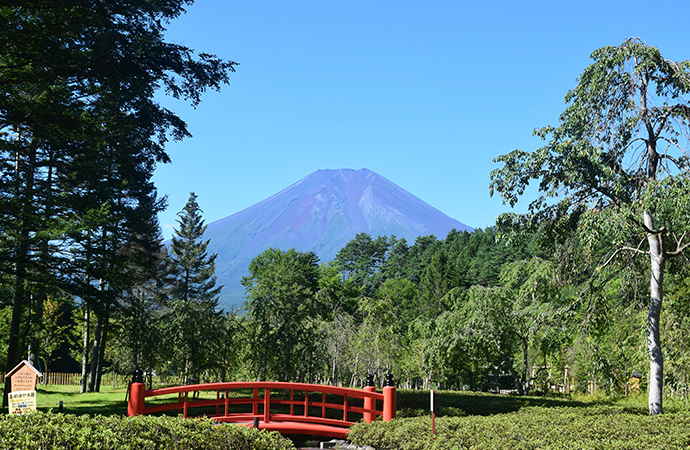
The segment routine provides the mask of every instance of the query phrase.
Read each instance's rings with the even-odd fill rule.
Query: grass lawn
[[[59,402],[63,401],[63,413],[67,414],[82,415],[126,415],[127,409],[127,403],[125,400],[127,386],[114,388],[107,386],[101,386],[101,392],[79,394],[80,386],[53,386],[39,385],[37,388],[37,409],[47,412],[51,410],[57,413],[59,406]]]

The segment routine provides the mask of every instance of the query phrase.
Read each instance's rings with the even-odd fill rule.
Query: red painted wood
[[[187,417],[191,408],[215,406],[216,414],[210,417],[220,422],[231,422],[251,426],[256,417],[260,419],[259,428],[278,431],[289,434],[302,434],[345,438],[353,422],[348,421],[348,413],[361,414],[365,421],[369,422],[382,415],[384,420],[390,420],[395,417],[395,387],[384,387],[383,394],[376,393],[374,387],[368,387],[361,390],[303,383],[269,382],[228,382],[191,385],[162,388],[147,391],[141,390],[133,390],[128,407],[128,415],[146,414],[176,409],[184,412],[183,416]],[[177,401],[145,406],[145,399],[158,397],[177,393]],[[216,391],[216,399],[190,400],[188,394],[195,391]],[[230,390],[250,389],[253,395],[249,397],[237,398],[230,398]],[[276,390],[290,390],[289,400],[285,399],[271,398],[271,389]],[[327,409],[343,410],[343,420],[325,418]],[[230,405],[243,405],[249,405],[251,412],[241,413],[229,413]],[[290,414],[271,412],[271,405],[289,405]],[[328,403],[326,397],[327,393],[342,397],[342,403]],[[310,401],[309,392],[322,392],[321,401]],[[321,417],[309,415],[309,406],[321,408]],[[347,398],[358,398],[363,400],[363,407],[353,406]],[[294,415],[294,405],[300,405],[304,408],[303,415]],[[295,391],[304,392],[304,399],[295,398]],[[259,397],[259,388],[264,390],[263,398]],[[382,409],[377,410],[377,401],[381,401]],[[259,403],[263,404],[263,411],[259,414]],[[225,393],[224,398],[220,398],[221,391]],[[220,405],[224,406],[222,415]]]
[[[132,383],[130,386],[130,394],[128,404],[128,416],[131,416],[144,414],[145,404],[145,387],[144,383]]]
[[[363,406],[367,411],[363,413],[363,418],[365,422],[370,423],[374,420],[375,416],[371,411],[375,408],[375,400],[371,397],[365,397]],[[375,387],[371,386],[367,386],[363,388],[365,392],[375,393]]]
[[[307,417],[308,415],[309,401],[308,396],[309,398],[309,391],[305,389],[304,411],[304,416]]]
[[[396,388],[392,386],[384,386],[383,391],[384,398],[383,413],[383,421],[389,421],[395,418],[396,414]]]
[[[264,423],[268,424],[270,421],[270,388],[266,388],[264,392],[265,392],[264,397]]]

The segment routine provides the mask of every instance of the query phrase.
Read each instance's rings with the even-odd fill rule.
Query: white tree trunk
[[[660,318],[663,296],[663,281],[665,257],[661,240],[663,235],[650,233],[648,236],[651,264],[650,291],[650,300],[647,329],[648,337],[648,345],[650,360],[650,372],[649,376],[648,401],[650,414],[663,414],[663,357],[660,338]],[[647,211],[644,215],[644,222],[648,229],[653,230],[654,226],[651,213]]]
[[[82,359],[82,372],[80,384],[80,393],[84,394],[87,390],[88,376],[88,366],[89,344],[89,339],[90,333],[89,329],[90,325],[90,310],[89,306],[85,302],[84,309],[84,331],[83,336]]]

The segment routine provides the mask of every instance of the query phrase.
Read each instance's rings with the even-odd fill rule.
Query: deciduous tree
[[[248,361],[258,379],[274,379],[291,381],[308,380],[314,375],[315,362],[317,318],[323,313],[316,300],[319,273],[318,258],[313,252],[298,252],[294,248],[287,251],[270,248],[253,259],[249,267],[249,276],[243,277],[242,283],[248,293],[245,308],[250,320],[248,325],[249,339]]]
[[[634,37],[621,45],[601,48],[592,54],[593,63],[579,76],[578,85],[566,95],[567,106],[556,127],[548,126],[534,132],[547,143],[533,152],[517,150],[496,159],[504,165],[492,172],[490,190],[501,195],[504,202],[514,205],[532,180],[538,181],[539,196],[530,205],[526,215],[505,214],[498,218],[498,225],[503,228],[523,225],[542,226],[550,236],[565,236],[578,222],[584,232],[583,243],[595,244],[602,229],[614,234],[618,252],[626,251],[647,256],[649,262],[650,296],[647,323],[647,336],[650,366],[649,379],[649,410],[651,414],[662,413],[663,361],[660,337],[660,315],[662,306],[665,266],[669,259],[682,254],[690,245],[686,236],[690,230],[690,183],[688,171],[688,138],[690,111],[687,96],[690,91],[690,61],[677,62],[664,59],[659,50]]]

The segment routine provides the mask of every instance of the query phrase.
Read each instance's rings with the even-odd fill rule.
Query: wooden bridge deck
[[[263,430],[272,431],[276,431],[282,434],[290,434],[312,436],[320,436],[341,439],[346,439],[351,429],[337,426],[309,423],[289,421],[272,421],[268,423],[259,422],[257,428]],[[225,423],[230,423],[251,428],[255,426],[253,422],[241,422],[229,421],[222,417],[211,417],[215,420]]]

